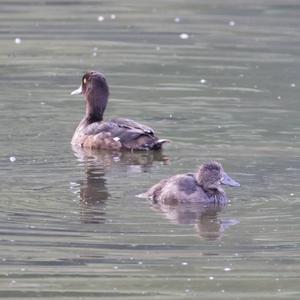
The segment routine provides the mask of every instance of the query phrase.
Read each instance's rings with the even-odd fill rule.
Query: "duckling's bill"
[[[234,187],[238,187],[241,185],[238,182],[233,179],[228,175],[227,175],[224,171],[223,176],[220,182],[221,182],[221,184],[230,186]]]
[[[69,94],[73,95],[77,95],[82,94],[82,85],[80,85],[80,87],[78,89],[74,90]]]

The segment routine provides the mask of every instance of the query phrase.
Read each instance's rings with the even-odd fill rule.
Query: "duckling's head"
[[[219,193],[217,192],[224,194],[224,191],[221,186],[221,184],[235,187],[240,186],[240,184],[229,176],[227,175],[222,166],[220,163],[214,161],[210,161],[205,163],[201,165],[196,176],[198,184],[202,187],[204,191],[211,193]]]
[[[89,71],[83,75],[80,87],[77,89],[71,92],[71,95],[83,94],[85,96],[87,103],[86,113],[92,121],[101,121],[104,111],[106,107],[109,95],[109,88],[105,77],[102,73],[94,71]]]

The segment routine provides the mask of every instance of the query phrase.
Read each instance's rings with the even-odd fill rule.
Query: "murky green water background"
[[[11,299],[239,299],[300,299],[300,208],[299,204],[300,148],[299,94],[300,80],[300,4],[297,0],[162,1],[33,1],[0,0],[0,171],[1,177],[0,218],[0,298]],[[106,116],[126,116],[155,127],[160,136],[173,140],[160,158],[151,154],[73,153],[70,144],[71,135],[83,114],[84,104],[82,97],[69,97],[69,92],[78,86],[83,72],[91,69],[101,70],[107,75],[111,88],[111,97]],[[221,161],[228,173],[241,182],[241,189],[227,189],[231,204],[212,215],[200,215],[188,222],[187,213],[179,225],[181,212],[158,213],[146,200],[135,197],[157,181],[172,174],[194,170],[207,158]]]

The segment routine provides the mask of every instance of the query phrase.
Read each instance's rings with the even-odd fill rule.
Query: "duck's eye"
[[[83,84],[86,84],[87,80],[85,77],[83,80]]]

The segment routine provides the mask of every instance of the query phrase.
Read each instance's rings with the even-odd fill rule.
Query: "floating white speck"
[[[144,263],[141,261],[139,261],[138,264],[141,265]]]
[[[293,83],[289,86],[294,87],[297,85],[294,83]]]
[[[12,162],[15,162],[16,161],[16,157],[12,156],[8,159]]]
[[[181,33],[180,36],[181,39],[188,39],[189,38],[189,34],[185,33]]]
[[[113,140],[118,141],[121,139],[118,137],[114,137]]]
[[[115,14],[111,14],[110,18],[113,20],[116,19],[116,15]]]
[[[179,23],[181,21],[180,17],[175,17],[174,20],[175,23]]]
[[[22,41],[21,38],[15,38],[15,44],[21,44]]]
[[[205,79],[201,79],[200,82],[201,84],[205,84],[207,81]]]
[[[186,266],[189,264],[186,262],[182,262],[181,265]]]
[[[294,193],[290,193],[290,196],[294,196]]]
[[[95,57],[97,56],[97,53],[95,52],[93,52],[92,56]]]
[[[216,126],[219,128],[217,129],[221,129],[221,125]]]
[[[235,21],[231,20],[228,24],[230,25],[228,26],[235,26],[236,25]]]
[[[98,21],[100,22],[104,21],[104,17],[102,16],[98,16]]]
[[[118,268],[118,266],[114,266],[114,269],[117,270]]]
[[[169,118],[173,118],[173,115],[171,114],[170,113]]]
[[[209,280],[214,280],[214,278],[215,277],[211,276],[210,275]]]
[[[227,272],[231,271],[231,268],[226,267],[225,269],[224,267],[224,271]]]
[[[278,96],[277,99],[280,100],[281,100],[281,96]]]
[[[41,105],[45,105],[45,102],[40,102]]]

